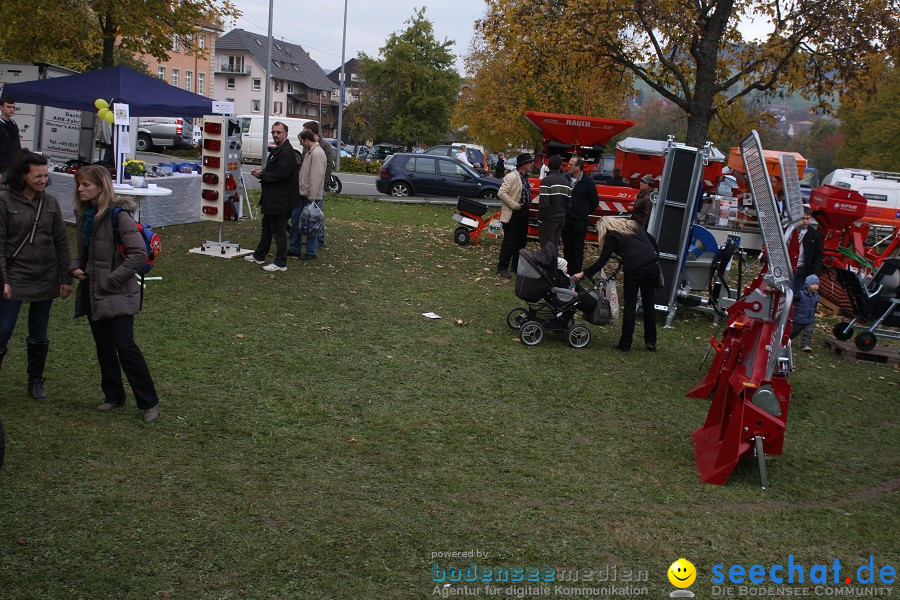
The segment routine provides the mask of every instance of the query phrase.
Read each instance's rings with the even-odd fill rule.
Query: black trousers
[[[154,383],[143,355],[133,338],[134,315],[125,315],[95,321],[88,318],[96,346],[96,351],[101,373],[101,386],[106,402],[121,404],[125,402],[125,391],[121,373],[124,371],[140,409],[146,410],[158,404],[158,398]]]
[[[620,348],[631,348],[636,319],[636,310],[638,291],[641,296],[644,322],[644,344],[656,344],[657,336],[654,303],[655,286],[657,280],[658,264],[655,259],[624,274],[624,295],[622,331],[619,343]]]
[[[539,243],[542,249],[548,242],[554,244],[559,249],[562,231],[565,224],[565,220],[554,220],[550,221],[544,220],[539,223],[538,229]]]
[[[588,225],[588,219],[567,219],[562,231],[562,240],[564,248],[564,257],[568,264],[568,271],[571,276],[582,271],[584,255],[585,237]]]
[[[518,211],[514,211],[509,222],[503,224],[504,235],[501,246],[498,267],[498,271],[509,269],[511,264],[511,269],[514,273],[517,268],[519,257],[519,250],[524,249],[527,243],[528,223],[528,209],[521,209]]]
[[[261,221],[261,235],[260,240],[254,255],[257,260],[265,260],[266,257],[271,247],[271,243],[274,236],[276,247],[276,252],[273,263],[281,267],[287,266],[287,220],[284,213],[277,214],[263,214]]]

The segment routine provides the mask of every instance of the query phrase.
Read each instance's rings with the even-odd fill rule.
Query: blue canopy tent
[[[12,97],[18,102],[93,112],[95,99],[101,98],[110,102],[122,102],[128,104],[130,117],[153,116],[186,117],[201,117],[212,112],[212,99],[172,86],[157,78],[145,75],[125,66],[116,66],[79,74],[21,83],[6,84],[3,89],[3,95]]]

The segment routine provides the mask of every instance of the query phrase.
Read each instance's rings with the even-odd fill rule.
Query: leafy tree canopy
[[[900,172],[900,109],[900,70],[895,61],[894,65],[882,64],[870,73],[871,78],[879,82],[875,93],[867,94],[860,89],[843,97],[841,106],[837,114],[841,121],[840,131],[843,135],[843,145],[837,155],[837,164],[844,167]]]
[[[449,127],[451,109],[458,93],[461,79],[454,67],[455,58],[450,49],[454,41],[446,39],[440,43],[434,36],[433,27],[422,7],[405,23],[409,26],[401,32],[391,34],[379,52],[380,59],[362,53],[358,56],[361,64],[360,76],[364,83],[361,90],[359,114],[367,124],[366,137],[381,141],[387,139],[407,144],[414,143],[434,144],[445,140]]]
[[[705,142],[714,116],[754,91],[770,94],[800,94],[817,100],[822,110],[829,110],[834,93],[850,87],[881,53],[900,47],[900,0],[487,0],[488,8],[480,26],[490,52],[510,53],[515,64],[543,64],[551,54],[562,53],[587,57],[605,69],[626,72],[645,83],[687,114],[687,142],[698,146]],[[754,18],[769,22],[770,33],[759,41],[744,39],[738,27],[744,21]]]
[[[6,60],[48,62],[78,70],[112,66],[121,62],[116,51],[151,55],[160,60],[167,60],[174,36],[178,36],[185,52],[203,54],[193,37],[196,27],[206,24],[227,22],[241,15],[231,0],[58,0],[54,1],[4,0],[0,5],[0,53]]]

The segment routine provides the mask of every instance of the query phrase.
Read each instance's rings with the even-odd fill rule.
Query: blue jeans
[[[318,235],[317,245],[325,245],[325,226],[324,219]],[[323,206],[324,198],[316,201],[320,208],[324,211]]]
[[[300,225],[300,215],[306,203],[292,212],[291,216],[292,228],[288,250],[291,254],[300,255],[303,247],[302,236],[303,236]],[[316,256],[318,247],[324,240],[324,224],[315,235],[307,235],[306,244],[306,254],[310,256]],[[323,199],[318,199],[314,201],[320,208],[322,207]]]
[[[28,318],[28,338],[42,342],[48,340],[48,326],[53,299],[49,300],[30,302]],[[16,325],[22,302],[18,300],[6,300],[0,299],[0,349],[5,349],[12,335]]]
[[[307,235],[306,244],[306,254],[309,256],[316,256],[319,244],[324,242],[324,221],[320,228],[312,234]],[[320,198],[315,200],[316,205],[321,209],[324,200]]]

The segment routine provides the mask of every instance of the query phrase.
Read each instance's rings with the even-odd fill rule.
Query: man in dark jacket
[[[568,272],[573,273],[581,272],[583,264],[585,237],[588,225],[588,218],[598,206],[599,198],[596,187],[593,180],[583,175],[584,159],[579,156],[572,156],[568,163],[569,174],[572,179],[571,199],[562,234],[564,249],[564,257],[568,264]]]
[[[642,226],[645,231],[647,230],[652,208],[651,196],[653,191],[654,178],[650,175],[644,175],[639,182],[640,189],[633,207],[631,219],[635,221]]]
[[[555,155],[548,160],[549,173],[541,180],[539,195],[539,242],[542,249],[547,243],[552,243],[558,247],[565,221],[571,194],[571,188],[567,179],[560,171],[562,164],[562,159],[559,155]]]
[[[0,183],[6,178],[7,170],[18,152],[21,148],[20,133],[18,126],[12,118],[16,111],[15,101],[11,98],[5,96],[0,99]]]
[[[293,147],[288,140],[288,127],[284,124],[276,121],[271,127],[271,134],[276,147],[271,152],[264,169],[254,168],[250,174],[260,179],[261,189],[260,211],[262,215],[260,241],[254,253],[245,257],[246,260],[262,265],[270,249],[273,236],[276,244],[276,255],[272,263],[263,267],[267,272],[287,271],[287,247],[286,214],[299,205],[299,170]]]
[[[811,210],[809,206],[804,206],[798,234],[800,245],[796,271],[792,287],[795,296],[804,289],[807,276],[812,275],[821,276],[823,270],[824,250],[824,243],[822,234],[810,226],[811,218]]]

